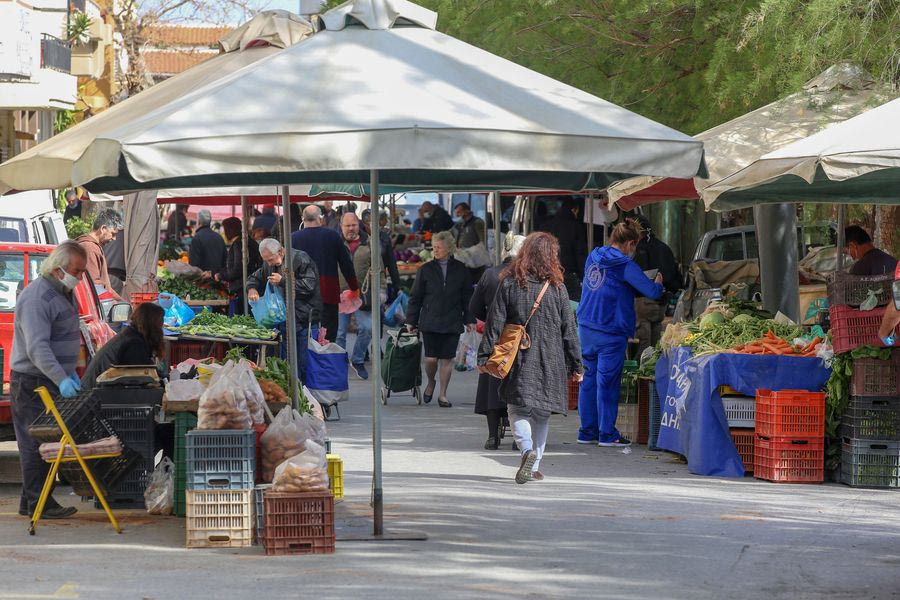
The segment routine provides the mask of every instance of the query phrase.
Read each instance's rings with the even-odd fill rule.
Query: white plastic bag
[[[234,368],[233,375],[243,393],[252,419],[255,424],[263,424],[265,417],[265,397],[251,368],[248,361],[242,359]]]
[[[473,370],[477,369],[477,350],[481,341],[481,336],[475,331],[466,331],[462,336],[459,343],[456,358],[456,369],[461,371],[466,370]]]
[[[253,423],[246,399],[245,393],[233,362],[230,361],[213,375],[209,385],[200,398],[198,412],[198,429],[217,430],[229,429],[242,430],[250,429]]]
[[[867,295],[865,299],[860,305],[860,311],[869,311],[873,310],[878,307],[878,296],[881,292],[881,290],[875,290],[869,289]]]
[[[327,461],[324,447],[311,440],[307,440],[305,450],[281,463],[277,468],[274,473],[272,490],[276,492],[321,492],[329,490],[329,482],[327,470]]]
[[[171,402],[188,402],[198,400],[203,393],[204,389],[203,385],[196,379],[170,380],[166,385],[166,391],[167,399]]]
[[[290,407],[285,407],[278,414],[262,436],[260,441],[261,447],[262,477],[265,482],[271,481],[277,468],[286,460],[305,451],[309,442],[324,446],[326,431],[324,422],[310,414],[302,415]]]
[[[164,457],[155,468],[149,484],[144,493],[145,503],[148,513],[158,515],[172,515],[174,504],[174,464],[168,457]]]

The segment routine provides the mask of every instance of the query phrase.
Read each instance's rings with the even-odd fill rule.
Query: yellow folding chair
[[[77,461],[90,483],[96,495],[116,532],[121,534],[121,528],[109,507],[102,491],[98,485],[86,461],[120,456],[122,452],[82,457],[75,442],[57,408],[47,388],[42,386],[35,390],[45,406],[47,412],[52,414],[62,433],[59,451],[55,459],[50,461],[51,469],[47,476],[37,505],[34,512],[29,529],[29,535],[35,535],[35,529],[45,507],[46,502],[52,491],[60,464]],[[66,447],[71,447],[74,457],[65,457]]]

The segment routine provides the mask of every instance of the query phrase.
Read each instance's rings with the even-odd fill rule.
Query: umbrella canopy
[[[642,205],[669,200],[690,200],[699,198],[704,190],[731,176],[765,154],[804,138],[830,125],[856,116],[890,99],[890,91],[876,84],[874,78],[858,66],[848,63],[841,63],[831,67],[805,84],[803,90],[694,136],[704,142],[709,173],[709,178],[678,179],[658,177],[637,177],[614,183],[608,190],[610,200],[626,210]]]
[[[740,171],[703,191],[703,199],[708,206],[716,210],[730,210],[757,204],[791,202],[900,204],[900,99],[896,99],[856,117],[830,127],[818,133],[765,155]]]
[[[79,158],[90,143],[107,132],[128,124],[183,96],[199,86],[215,81],[271,55],[311,34],[314,27],[307,21],[286,11],[266,11],[220,40],[221,54],[158,84],[61,133],[0,165],[0,195],[15,190],[61,188],[72,185],[72,164]]]
[[[99,135],[74,165],[74,180],[92,191],[127,190],[155,188],[312,183],[368,183],[370,170],[378,169],[383,184],[415,189],[506,188],[579,189],[630,174],[688,177],[705,173],[702,142],[610,103],[433,30],[437,14],[402,0],[362,0],[337,8],[324,18],[325,29],[294,45],[187,93],[133,121]]]

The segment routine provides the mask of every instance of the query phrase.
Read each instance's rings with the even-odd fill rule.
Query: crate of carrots
[[[770,330],[766,335],[759,339],[736,347],[732,350],[736,353],[764,355],[781,355],[807,357],[812,357],[816,356],[816,350],[818,345],[822,342],[822,338],[817,337],[807,343],[799,344],[792,343],[777,336]]]

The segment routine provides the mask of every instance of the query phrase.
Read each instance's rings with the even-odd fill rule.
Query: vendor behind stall
[[[856,261],[849,271],[852,276],[875,276],[888,274],[894,271],[898,262],[896,258],[874,246],[871,237],[863,228],[857,225],[845,228],[845,252]]]
[[[96,378],[113,366],[140,365],[153,365],[156,358],[163,356],[163,321],[164,311],[159,305],[152,303],[145,303],[138,306],[132,315],[130,325],[126,327],[100,349],[88,365],[81,379],[82,389],[89,390],[96,386]]]
[[[243,247],[241,236],[242,232],[242,224],[239,218],[230,217],[221,222],[228,249],[224,268],[214,274],[216,281],[227,283],[229,292],[232,297],[231,306],[231,314],[244,314]],[[247,239],[247,245],[248,251],[247,274],[253,273],[261,267],[262,261],[260,256],[258,243],[253,239]]]

